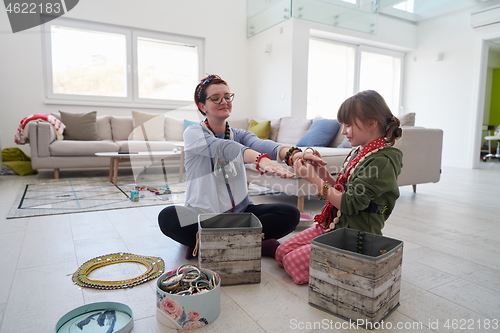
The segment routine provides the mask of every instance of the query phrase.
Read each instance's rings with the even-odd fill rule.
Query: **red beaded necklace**
[[[358,148],[351,151],[346,160],[341,170],[335,180],[334,188],[340,192],[344,192],[348,179],[361,159],[370,153],[387,146],[384,138],[382,137],[371,142],[360,150]],[[313,221],[317,223],[317,226],[325,230],[330,229],[330,225],[336,215],[337,217],[338,208],[334,206],[331,202],[327,201],[324,206],[321,213],[315,216]],[[359,152],[353,159],[353,155],[359,151]]]

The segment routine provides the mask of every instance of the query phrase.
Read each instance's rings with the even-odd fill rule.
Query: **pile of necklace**
[[[78,286],[100,289],[120,289],[133,287],[158,277],[164,272],[164,263],[163,259],[158,257],[144,256],[127,253],[115,253],[101,256],[89,260],[82,264],[73,275],[72,279]],[[93,280],[88,277],[89,273],[99,268],[105,266],[125,262],[135,262],[146,266],[146,271],[142,274],[133,278],[124,280],[108,281]]]
[[[178,295],[194,295],[210,291],[216,287],[220,282],[218,278],[214,274],[211,278],[206,274],[200,270],[197,266],[187,264],[181,266],[177,269],[167,273],[164,275],[159,282],[159,288],[168,293]]]
[[[356,245],[357,253],[363,254],[363,245],[365,232],[363,231],[358,231],[356,237]]]

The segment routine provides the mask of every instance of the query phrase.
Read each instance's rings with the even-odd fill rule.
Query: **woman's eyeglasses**
[[[228,103],[232,102],[234,98],[235,93],[227,93],[222,96],[217,94],[207,97],[206,100],[210,99],[214,104],[221,104],[223,99]]]

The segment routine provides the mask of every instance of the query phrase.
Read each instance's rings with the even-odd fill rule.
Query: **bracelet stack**
[[[297,153],[302,151],[300,148],[296,147],[291,147],[287,153],[285,155],[284,161],[286,165],[291,166],[293,166],[293,162],[292,157]]]
[[[304,151],[302,156],[302,160],[303,164],[305,162],[304,157],[305,153],[309,150],[313,150],[312,151],[314,155],[315,150],[313,148],[309,147],[307,147]]]
[[[256,170],[258,171],[260,175],[267,173],[267,171],[263,171],[261,170],[259,165],[262,158],[266,157],[270,159],[271,159],[269,155],[266,152],[265,154],[261,154],[257,156],[256,160],[255,165]]]
[[[318,199],[323,200],[327,200],[328,189],[331,187],[332,187],[332,185],[328,183],[325,183],[322,188],[322,189],[318,194]]]

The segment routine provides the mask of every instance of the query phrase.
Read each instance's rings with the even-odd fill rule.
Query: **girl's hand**
[[[314,166],[310,163],[304,163],[300,158],[295,160],[293,166],[298,176],[299,176],[309,181],[314,178],[318,176]]]
[[[296,177],[294,173],[289,171],[276,162],[268,158],[265,158],[265,157],[260,160],[259,164],[259,168],[263,171],[275,174],[281,177],[282,178],[291,178]]]
[[[300,159],[304,162],[308,162],[319,166],[323,166],[327,164],[327,162],[322,159],[321,155],[318,151],[311,148],[307,148],[305,151],[294,154],[292,158],[293,162],[292,164],[295,165],[295,162]]]
[[[314,168],[319,178],[326,182],[331,182],[332,177],[326,165],[322,165],[315,162],[311,163],[311,164]]]
[[[323,180],[328,182],[331,181],[331,176],[326,166],[327,162],[323,160],[320,153],[316,150],[311,148],[307,148],[304,152],[300,153],[296,153],[293,157],[294,165],[295,168],[295,162],[299,160],[303,163],[299,165],[308,164],[312,165],[317,176]]]

